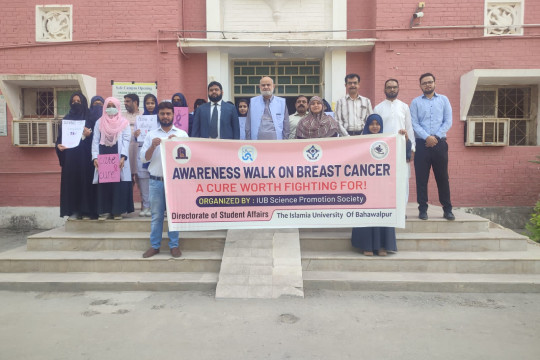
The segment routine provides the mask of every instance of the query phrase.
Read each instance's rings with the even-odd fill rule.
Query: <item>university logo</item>
[[[244,163],[252,163],[256,160],[257,156],[257,149],[254,147],[250,145],[244,145],[239,149],[238,154],[240,160]]]
[[[303,151],[304,157],[307,161],[314,162],[319,161],[322,157],[322,153],[323,155],[322,149],[319,145],[315,144],[311,144],[311,145],[306,146]]]
[[[173,149],[173,154],[172,154],[174,159],[177,163],[184,164],[188,162],[191,157],[191,150],[188,146],[184,144],[180,144]]]
[[[386,142],[382,141],[377,141],[373,143],[372,142],[370,149],[371,156],[375,159],[380,160],[386,158],[389,152],[389,147]]]

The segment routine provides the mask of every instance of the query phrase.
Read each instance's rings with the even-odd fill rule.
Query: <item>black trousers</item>
[[[441,204],[444,212],[452,211],[452,206],[450,198],[450,192],[448,170],[448,145],[445,139],[441,139],[436,146],[429,148],[425,146],[425,140],[416,138],[416,151],[414,159],[416,181],[417,199],[419,211],[427,211],[428,205],[428,183],[431,169],[432,167],[438,189],[439,201]]]

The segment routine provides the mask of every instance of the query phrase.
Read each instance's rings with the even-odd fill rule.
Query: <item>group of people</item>
[[[448,171],[448,147],[445,136],[452,124],[452,110],[447,97],[435,92],[435,76],[429,72],[420,76],[420,87],[423,94],[413,100],[410,107],[398,99],[399,83],[397,79],[387,79],[384,89],[386,99],[373,109],[370,100],[358,93],[360,78],[359,74],[348,74],[345,78],[346,95],[338,100],[332,117],[330,105],[320,97],[298,96],[295,103],[296,112],[289,116],[285,99],[274,95],[274,83],[271,77],[262,77],[259,84],[261,95],[252,98],[239,100],[236,107],[233,103],[223,101],[223,87],[218,81],[208,83],[208,100],[196,99],[193,113],[189,117],[188,132],[174,127],[174,107],[187,107],[186,99],[182,93],[175,93],[171,100],[159,103],[153,94],[144,96],[144,112],[139,112],[139,96],[130,93],[124,97],[125,113],[120,113],[120,102],[114,98],[93,97],[89,107],[82,93],[74,93],[70,99],[71,109],[64,119],[86,121],[79,146],[67,149],[63,146],[60,130],[56,148],[62,169],[61,202],[60,215],[86,219],[97,217],[102,220],[109,218],[121,219],[123,213],[133,212],[133,183],[139,188],[142,202],[141,216],[151,216],[150,248],[142,255],[146,258],[158,254],[161,245],[165,205],[165,196],[159,147],[162,138],[183,137],[259,140],[305,139],[386,133],[404,135],[407,141],[406,162],[414,161],[419,215],[420,219],[427,220],[428,199],[427,188],[431,167],[435,175],[444,219],[454,220],[450,198]],[[386,227],[353,228],[351,241],[363,254],[385,256],[388,251],[397,251],[395,229]],[[103,184],[98,181],[98,154],[119,154],[121,173],[120,182]],[[148,132],[143,142],[138,140],[140,132],[136,125],[137,116],[142,115],[157,115],[156,129]],[[169,231],[169,248],[173,257],[182,256],[178,245],[179,232]],[[408,180],[403,186],[408,201]]]

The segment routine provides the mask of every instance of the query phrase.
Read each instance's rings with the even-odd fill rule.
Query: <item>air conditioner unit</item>
[[[23,120],[13,120],[13,144],[22,147],[54,147],[58,134],[59,122],[52,120],[32,120],[27,119]]]
[[[509,118],[467,118],[466,134],[465,141],[465,146],[507,146],[508,144]]]

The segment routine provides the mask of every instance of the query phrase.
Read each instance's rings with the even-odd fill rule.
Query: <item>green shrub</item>
[[[533,241],[540,242],[540,201],[538,201],[531,216],[529,223],[526,224],[526,228],[528,233],[528,235]]]

